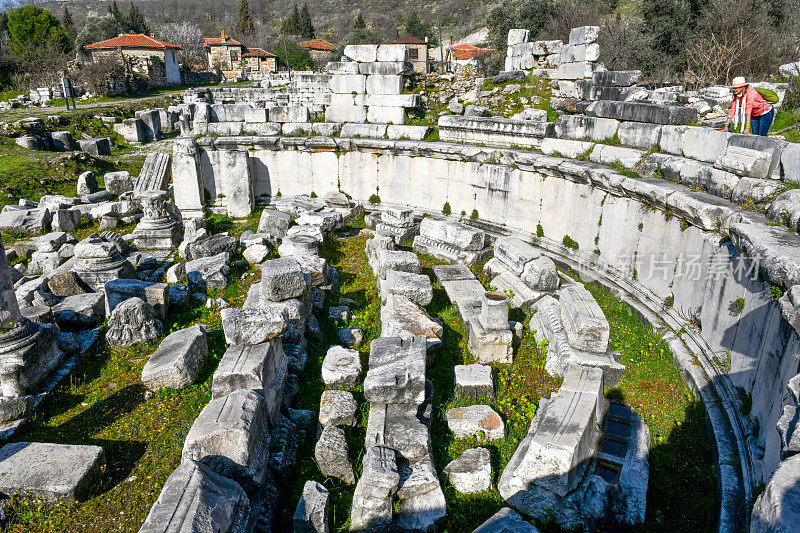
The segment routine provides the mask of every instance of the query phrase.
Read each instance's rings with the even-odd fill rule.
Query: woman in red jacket
[[[775,112],[772,104],[765,99],[758,91],[750,88],[743,77],[735,77],[732,82],[731,87],[734,94],[734,98],[724,127],[727,132],[730,122],[734,121],[734,127],[738,127],[741,123],[744,127],[742,132],[748,134],[750,133],[766,137],[772,124]]]

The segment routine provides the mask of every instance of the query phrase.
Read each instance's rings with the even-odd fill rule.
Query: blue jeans
[[[773,106],[769,111],[757,117],[751,117],[751,133],[755,135],[765,136],[766,137],[774,119],[775,111]]]

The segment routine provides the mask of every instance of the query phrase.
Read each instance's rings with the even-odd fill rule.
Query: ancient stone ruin
[[[651,451],[660,420],[648,402],[623,396],[640,365],[662,356],[704,416],[718,489],[715,521],[720,531],[797,531],[800,527],[800,366],[800,193],[800,147],[785,140],[718,131],[707,115],[730,102],[724,90],[653,89],[639,85],[639,71],[608,71],[600,61],[597,26],[574,27],[567,41],[529,41],[528,30],[510,30],[504,83],[524,71],[547,81],[552,107],[499,118],[453,101],[434,126],[406,125],[410,112],[424,109],[404,45],[351,45],[321,73],[266,77],[258,87],[217,87],[187,90],[180,105],[137,112],[114,128],[131,143],[165,142],[148,155],[138,176],[121,171],[79,176],[74,196],[51,194],[6,205],[0,215],[0,489],[14,501],[85,502],[118,459],[107,445],[21,441],[49,394],[100,352],[133,360],[142,403],[199,388],[197,407],[176,440],[175,462],[154,491],[139,531],[331,531],[346,524],[350,531],[538,531],[537,526],[590,531],[653,526]],[[668,348],[659,353],[630,349],[631,332],[613,306]],[[25,135],[16,141],[33,149],[71,150],[75,142],[55,131],[49,136]],[[508,408],[509,387],[531,388],[523,403]],[[463,504],[473,500],[476,519],[463,526]]]

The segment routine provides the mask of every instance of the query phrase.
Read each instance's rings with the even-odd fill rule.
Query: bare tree
[[[728,83],[733,76],[760,77],[774,73],[779,65],[790,57],[797,42],[783,33],[785,28],[777,27],[766,17],[752,16],[752,5],[734,0],[710,0],[708,7],[698,24],[697,36],[688,48],[687,52],[690,69],[696,83],[703,85],[713,83]]]
[[[203,34],[199,26],[191,22],[186,21],[167,24],[159,29],[159,37],[173,44],[180,45],[183,49],[179,55],[179,61],[183,67],[189,69],[196,64],[202,64],[205,62],[203,45],[202,44]]]

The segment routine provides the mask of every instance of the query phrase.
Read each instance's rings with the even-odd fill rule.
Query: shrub
[[[375,193],[370,196],[368,201],[369,201],[370,204],[379,204],[382,202],[381,201],[380,197],[376,194]]]
[[[472,214],[471,212],[470,218],[473,220],[475,220],[479,218],[479,214],[477,210],[478,209],[473,209]]]
[[[770,293],[773,300],[777,300],[780,299],[783,294],[783,290],[779,286],[773,285],[770,289]]]
[[[743,297],[739,297],[734,302],[737,313],[737,314],[741,314],[743,312],[745,305],[745,300]]]
[[[451,215],[452,211],[451,212],[451,207],[449,203],[450,202],[445,202],[445,203],[442,209],[442,213],[445,215]]]
[[[544,237],[544,231],[541,225],[537,223],[537,228],[536,233],[537,237],[541,238]]]
[[[310,194],[310,198],[318,198],[318,196],[313,190]]]
[[[665,307],[670,308],[672,308],[674,304],[674,295],[671,294],[665,298],[663,303]]]
[[[578,250],[580,245],[569,236],[565,235],[562,241],[562,244],[569,249]]]

